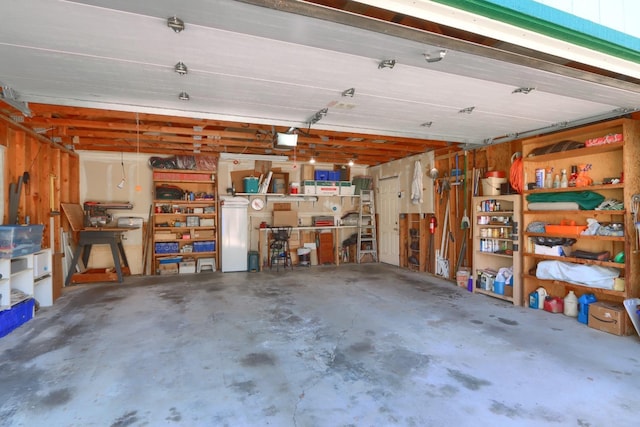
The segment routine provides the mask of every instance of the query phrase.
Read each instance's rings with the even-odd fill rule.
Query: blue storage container
[[[163,254],[178,253],[179,251],[179,246],[178,242],[156,242],[155,245],[155,253],[158,254]]]
[[[340,181],[341,175],[340,171],[328,171],[328,176],[329,174],[328,180],[331,181]]]
[[[316,181],[328,181],[329,179],[329,171],[321,170],[317,170],[314,172],[314,176]]]
[[[0,311],[0,338],[8,334],[26,322],[33,318],[34,312],[35,302],[32,297],[13,306],[11,309]]]
[[[0,258],[8,259],[37,252],[41,249],[41,245],[44,227],[44,225],[4,225],[0,226]]]
[[[193,244],[193,248],[194,252],[213,252],[216,250],[215,247],[215,241],[200,241],[198,242],[194,242]]]

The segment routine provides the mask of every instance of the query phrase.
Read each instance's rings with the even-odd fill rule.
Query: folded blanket
[[[592,210],[599,206],[606,198],[602,195],[588,190],[586,191],[573,191],[565,192],[543,193],[535,193],[527,195],[526,198],[529,203],[544,202],[576,202],[580,207],[580,209],[587,210]]]

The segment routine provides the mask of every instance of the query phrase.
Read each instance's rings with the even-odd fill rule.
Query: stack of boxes
[[[341,171],[316,170],[314,173],[314,180],[303,180],[303,194],[332,196],[339,195],[354,195],[354,188],[350,181],[341,181]]]

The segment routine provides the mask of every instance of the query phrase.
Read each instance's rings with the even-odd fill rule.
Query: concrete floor
[[[493,298],[474,294],[433,277],[383,265],[370,264],[357,266],[321,267],[276,273],[207,273],[186,276],[128,277],[124,284],[96,284],[70,288],[54,307],[42,309],[34,319],[0,340],[0,426],[421,426],[634,426],[640,424],[640,340],[637,336],[619,337],[591,329],[566,316],[524,308],[517,308]]]

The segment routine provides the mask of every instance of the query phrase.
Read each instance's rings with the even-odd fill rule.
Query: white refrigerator
[[[249,200],[243,197],[221,196],[221,270],[223,272],[247,271],[248,239],[248,210]]]

